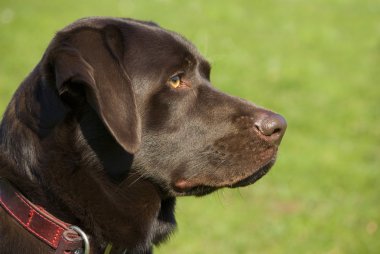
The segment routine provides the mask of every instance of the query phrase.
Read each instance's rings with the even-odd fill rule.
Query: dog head
[[[81,105],[86,104],[95,112],[110,136],[126,155],[131,158],[129,165],[121,165],[122,174],[130,170],[153,183],[167,196],[194,195],[203,195],[223,187],[238,187],[253,183],[265,174],[274,163],[279,145],[286,129],[286,121],[279,115],[241,99],[224,94],[213,87],[210,80],[210,65],[190,42],[176,33],[165,30],[152,23],[124,19],[90,18],[78,21],[58,33],[46,53],[43,62],[45,76],[49,84],[54,84],[62,101],[73,111],[80,111]]]

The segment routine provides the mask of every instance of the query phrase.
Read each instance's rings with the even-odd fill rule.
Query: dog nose
[[[256,118],[254,124],[259,133],[271,139],[273,142],[278,143],[280,142],[284,134],[287,127],[287,123],[285,119],[281,115],[271,112],[260,112],[258,116]]]

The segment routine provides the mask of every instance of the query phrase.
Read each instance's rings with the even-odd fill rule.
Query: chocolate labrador
[[[210,65],[190,42],[178,34],[164,29],[153,23],[120,18],[104,18],[98,17],[78,20],[57,33],[38,64],[20,86],[8,106],[2,120],[0,130],[0,253],[77,253],[152,253],[152,246],[164,242],[176,227],[174,212],[176,197],[188,195],[202,196],[224,187],[239,187],[251,184],[266,174],[274,163],[279,145],[286,128],[286,121],[279,115],[244,100],[223,93],[212,86],[210,80]]]

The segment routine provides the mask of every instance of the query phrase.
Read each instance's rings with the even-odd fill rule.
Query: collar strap
[[[23,227],[35,236],[55,250],[55,254],[83,253],[84,254],[89,253],[89,245],[87,236],[81,229],[77,227],[64,222],[55,217],[42,208],[37,206],[31,202],[13,187],[7,180],[0,177],[0,204],[8,213],[14,219]]]

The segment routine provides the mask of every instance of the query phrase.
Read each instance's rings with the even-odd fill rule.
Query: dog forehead
[[[154,50],[167,50],[164,52],[170,52],[170,51],[178,53],[181,52],[185,52],[191,54],[195,57],[199,55],[197,48],[188,40],[177,32],[171,31],[156,25],[152,25],[133,20],[127,20],[127,24],[121,28],[124,34],[126,42],[133,41],[137,41],[138,45],[137,46],[145,50],[153,49]]]

